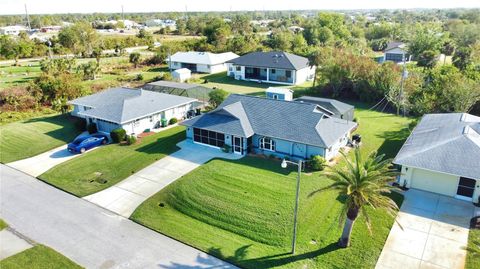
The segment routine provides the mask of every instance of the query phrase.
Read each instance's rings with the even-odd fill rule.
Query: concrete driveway
[[[391,230],[376,266],[376,268],[430,268],[457,269],[464,268],[469,229],[469,223],[475,209],[471,202],[466,202],[444,196],[418,190],[410,189],[404,193],[405,198],[397,218],[403,230],[395,223]]]
[[[6,164],[9,166],[16,169],[34,177],[37,177],[55,166],[76,157],[80,156],[80,154],[74,154],[70,153],[67,149],[67,145],[63,145],[53,149],[35,156],[29,158],[16,161]],[[85,132],[76,137],[88,134]],[[97,148],[94,148],[87,151],[89,152]]]
[[[229,153],[225,153],[218,149],[193,143],[185,140],[176,145],[182,149],[174,153],[161,159],[113,186],[97,193],[84,197],[87,200],[111,211],[128,218],[140,204],[169,184],[198,167],[202,164],[214,158],[235,159],[241,158],[243,156]]]
[[[91,203],[73,196],[12,168],[0,164],[0,217],[8,223],[10,228],[33,241],[49,246],[85,268],[149,268],[162,269],[185,268],[207,268],[224,269],[236,267],[191,247],[140,225]]]

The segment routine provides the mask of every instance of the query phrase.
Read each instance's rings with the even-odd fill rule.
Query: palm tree
[[[397,204],[390,198],[385,195],[390,193],[393,187],[390,184],[398,173],[390,167],[391,160],[388,159],[384,160],[384,155],[378,155],[374,151],[364,159],[361,155],[360,149],[356,147],[353,158],[349,159],[342,151],[346,164],[340,167],[329,167],[325,174],[327,178],[331,179],[334,183],[324,188],[311,192],[310,196],[328,189],[340,190],[340,195],[347,197],[340,217],[340,222],[345,221],[343,232],[338,242],[339,247],[345,248],[349,246],[352,228],[359,214],[363,214],[370,233],[371,231],[371,225],[370,218],[367,212],[367,205],[375,209],[384,209],[389,215],[394,216],[398,209]]]

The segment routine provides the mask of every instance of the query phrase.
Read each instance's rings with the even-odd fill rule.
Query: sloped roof
[[[336,118],[332,118],[321,112],[315,104],[268,99],[259,97],[235,94],[231,94],[217,109],[211,112],[184,122],[182,124],[193,127],[206,129],[239,136],[248,137],[254,134],[281,139],[327,148],[334,144],[337,140],[356,126],[356,123]]]
[[[480,117],[475,116],[465,113],[449,113],[447,114],[426,114],[415,128],[393,161],[396,164],[436,171],[459,176],[480,179]]]
[[[307,102],[311,103],[316,104],[334,113],[334,114],[338,114],[341,115],[355,108],[354,107],[354,106],[339,101],[334,99],[327,98],[323,98],[307,96],[301,96],[303,97],[296,98],[295,101],[303,102]]]
[[[180,62],[185,63],[198,64],[215,65],[224,63],[232,59],[239,57],[238,55],[232,52],[228,52],[222,53],[217,54],[208,52],[202,52],[191,51],[187,52],[177,52],[171,56],[170,55],[170,60],[174,62]]]
[[[404,42],[389,42],[387,45],[386,49],[383,51],[387,51],[395,48],[405,49],[406,45]]]
[[[152,82],[144,85],[143,89],[162,93],[188,97],[197,99],[205,101],[209,101],[209,94],[213,89],[197,84],[186,83],[182,83],[169,81],[158,81]]]
[[[259,67],[274,68],[292,70],[299,70],[304,68],[309,67],[309,62],[307,58],[296,55],[290,53],[279,51],[272,51],[268,52],[252,52],[232,60],[226,62],[238,65],[247,66]]]
[[[120,124],[150,115],[180,105],[196,101],[196,99],[180,96],[154,92],[140,89],[118,88],[113,88],[101,92],[69,101],[69,104],[91,107],[91,109],[79,112],[80,115],[96,118]]]

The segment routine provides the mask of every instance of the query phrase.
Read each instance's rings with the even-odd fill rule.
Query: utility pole
[[[121,5],[122,17],[122,21],[124,21],[125,20],[124,15],[124,9],[123,5]]]
[[[187,16],[188,10],[188,8],[186,4],[185,7],[185,16],[184,14],[185,20],[188,20],[188,14]]]
[[[31,30],[31,26],[28,13],[27,9],[27,5],[25,4],[24,4],[26,16],[27,24],[29,30]]]

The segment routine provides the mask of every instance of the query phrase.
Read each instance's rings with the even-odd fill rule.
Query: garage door
[[[419,169],[414,169],[412,174],[411,187],[417,189],[424,190],[445,195],[450,196],[455,196],[457,191],[458,183],[458,177],[441,173],[433,172],[425,170]]]

